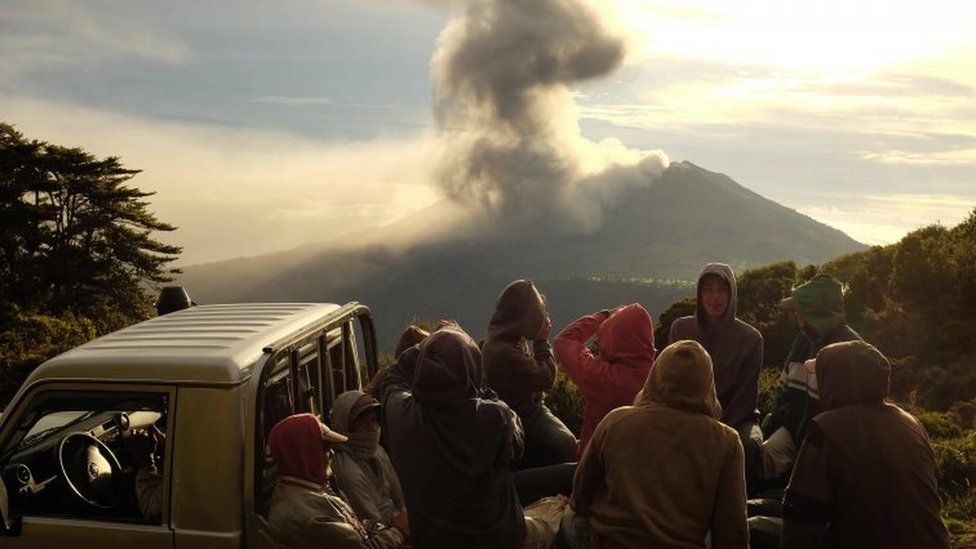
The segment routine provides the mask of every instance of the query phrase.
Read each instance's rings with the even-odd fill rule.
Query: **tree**
[[[95,327],[92,322],[69,313],[56,317],[34,314],[17,314],[9,329],[0,332],[0,400],[0,411],[4,408],[21,384],[36,367],[46,360],[92,339],[96,336]]]
[[[177,257],[182,248],[160,242],[155,233],[173,231],[175,227],[159,220],[149,209],[147,198],[154,195],[126,184],[140,171],[124,168],[116,156],[100,159],[79,148],[69,148],[25,138],[10,125],[0,122],[0,314],[6,311],[8,324],[18,309],[54,316],[69,312],[92,320],[100,334],[148,317],[153,300],[145,285],[169,281],[177,270],[168,267]]]

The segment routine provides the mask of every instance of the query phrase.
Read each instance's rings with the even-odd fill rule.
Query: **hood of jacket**
[[[483,386],[482,357],[480,349],[470,336],[458,327],[449,326],[433,333],[419,345],[419,355],[412,386],[414,395],[418,402],[432,406],[458,404],[478,397]]]
[[[645,364],[653,362],[655,356],[653,323],[649,313],[639,304],[631,304],[617,310],[602,323],[597,333],[600,351],[601,359],[608,362],[627,361],[640,361]]]
[[[700,272],[697,285],[696,318],[699,328],[703,331],[707,328],[712,329],[726,327],[733,323],[737,315],[737,284],[734,272],[729,265],[721,263],[709,263],[704,266]],[[727,283],[729,290],[729,304],[718,326],[708,326],[708,316],[704,308],[702,300],[702,289],[704,280],[709,275],[718,276]]]
[[[314,483],[321,486],[328,480],[325,468],[326,459],[323,441],[323,430],[317,417],[312,414],[306,413],[289,416],[282,420],[273,427],[268,437],[268,444],[271,455],[280,473]]]
[[[673,409],[706,415],[717,420],[722,417],[722,409],[716,395],[711,358],[700,344],[691,340],[684,340],[673,343],[663,350],[651,370],[645,385],[640,404],[657,403]]]
[[[792,299],[796,308],[804,320],[815,333],[815,337],[819,339],[831,334],[846,323],[844,307],[843,289],[841,283],[829,275],[820,274],[805,283],[793,288]]]
[[[508,285],[503,291],[496,302],[496,308],[488,326],[486,340],[497,338],[521,338],[534,339],[538,334],[545,320],[545,306],[532,282],[527,280],[516,280]]]
[[[826,346],[820,350],[816,358],[815,369],[820,398],[824,411],[853,404],[869,404],[882,402],[889,392],[890,364],[886,357],[872,345],[859,341],[847,341]]]
[[[339,395],[334,402],[333,407],[331,423],[333,430],[348,436],[351,432],[353,423],[364,410],[371,408],[379,408],[380,404],[374,397],[361,391],[353,390],[349,390]]]

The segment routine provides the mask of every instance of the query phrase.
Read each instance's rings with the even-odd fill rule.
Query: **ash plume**
[[[437,181],[447,196],[459,203],[478,206],[495,218],[516,221],[558,216],[575,229],[587,231],[599,227],[604,209],[612,205],[621,189],[636,185],[650,185],[669,164],[662,151],[644,152],[628,148],[614,138],[595,143],[582,136],[572,86],[607,75],[620,66],[625,56],[625,41],[605,24],[597,8],[585,0],[470,0],[462,13],[441,33],[433,60],[436,122],[444,140],[443,155],[436,172]]]

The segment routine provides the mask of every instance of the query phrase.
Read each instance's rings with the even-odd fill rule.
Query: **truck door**
[[[0,545],[6,548],[33,547],[138,547],[142,549],[173,549],[174,534],[169,525],[170,473],[172,458],[174,387],[59,382],[43,384],[29,392],[13,406],[0,427],[0,476],[7,494],[12,528],[0,527]]]

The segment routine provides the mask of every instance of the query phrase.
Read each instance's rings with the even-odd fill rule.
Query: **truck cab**
[[[324,420],[336,396],[345,390],[358,389],[377,371],[376,337],[369,309],[360,304],[264,303],[198,306],[157,317],[94,340],[47,361],[30,375],[0,418],[0,544],[4,547],[92,547],[137,546],[143,549],[214,547],[275,547],[263,514],[277,475],[266,451],[265,439],[274,423],[294,413],[309,412]],[[153,432],[157,442],[148,460],[139,460],[129,444],[136,434]]]

